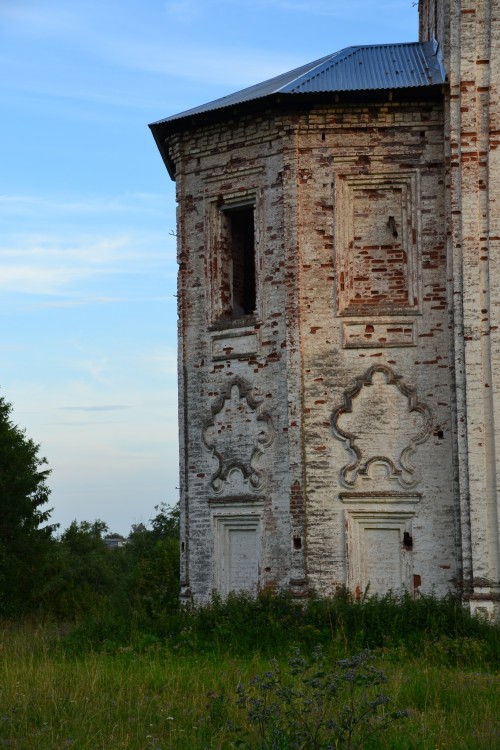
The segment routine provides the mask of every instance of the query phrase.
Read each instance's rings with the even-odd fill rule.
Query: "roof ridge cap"
[[[351,46],[352,47],[347,47],[325,56],[322,58],[311,63],[312,67],[308,69],[306,73],[304,73],[289,81],[284,86],[277,90],[277,92],[284,92],[302,78],[312,74],[319,68],[345,53],[356,48]],[[301,67],[306,67],[307,65]]]
[[[335,65],[343,61],[355,53],[359,49],[359,45],[351,45],[340,50],[325,57],[320,61],[316,61],[318,64],[311,68],[305,73],[290,81],[277,91],[284,93],[290,93],[301,79],[318,75],[319,69],[330,64]]]

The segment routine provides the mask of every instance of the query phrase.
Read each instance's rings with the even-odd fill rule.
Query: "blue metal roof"
[[[375,45],[353,46],[332,54],[266,81],[213,101],[153,123],[151,127],[199,115],[242,103],[275,95],[290,95],[335,92],[346,92],[417,88],[445,84],[446,76],[441,52],[437,40],[427,42]]]

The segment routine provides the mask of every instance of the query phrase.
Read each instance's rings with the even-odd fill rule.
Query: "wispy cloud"
[[[177,376],[177,349],[173,348],[163,347],[157,351],[144,355],[142,359],[150,363],[155,369],[159,369],[162,373],[174,376]]]
[[[194,0],[175,0],[166,2],[165,9],[168,16],[177,22],[182,23],[192,23],[200,14],[200,4]]]
[[[66,238],[55,235],[21,235],[16,236],[16,245],[0,246],[0,260],[10,258],[35,260],[42,259],[46,262],[52,260],[64,260],[67,264],[84,261],[86,266],[97,265],[102,266],[119,260],[123,255],[119,252],[131,246],[130,238],[126,236],[98,238],[92,237]]]
[[[319,14],[345,16],[347,11],[358,12],[362,10],[373,10],[373,0],[352,0],[347,4],[342,0],[288,0],[211,0],[210,7],[217,6],[225,7],[235,13],[239,10],[246,10],[261,7],[269,11],[273,9],[280,10],[291,10],[299,12],[310,12]],[[166,13],[176,18],[193,18],[198,16],[207,9],[206,0],[169,0],[165,5]],[[379,0],[377,8],[401,8],[401,0]]]
[[[52,243],[60,242],[62,238],[46,238],[45,243],[35,242],[31,243],[25,239],[16,245],[7,247],[0,247],[0,291],[40,295],[56,295],[66,292],[77,283],[94,277],[112,273],[123,272],[123,269],[114,267],[119,261],[118,250],[128,246],[123,240],[111,239],[85,243],[76,246],[66,245],[58,246]]]
[[[161,215],[165,213],[165,196],[157,194],[141,192],[119,196],[88,196],[72,200],[65,200],[59,197],[47,195],[43,196],[39,195],[0,194],[0,211],[4,211],[17,216],[44,216],[48,213],[67,214],[100,214],[109,216],[111,214],[153,214]]]
[[[83,121],[87,120],[105,123],[109,122],[110,114],[105,108],[114,109],[118,107],[131,110],[145,110],[149,113],[158,106],[158,97],[154,90],[125,90],[125,83],[120,88],[102,80],[91,84],[82,82],[76,87],[70,83],[64,84],[59,82],[35,80],[28,76],[22,79],[18,77],[4,78],[0,81],[0,90],[5,103],[9,95],[28,95],[31,106],[34,100],[39,101],[38,108],[53,107],[57,99],[59,113],[76,120]],[[0,51],[0,64],[6,68],[15,64],[12,58]],[[81,107],[75,111],[74,102],[92,105],[102,105],[98,107],[89,107],[86,111]]]
[[[19,26],[26,32],[42,36],[57,36],[77,31],[81,27],[82,15],[76,11],[74,5],[60,2],[46,2],[42,5],[35,0],[2,0],[0,7],[0,20]]]
[[[104,354],[94,350],[90,350],[87,344],[87,350],[80,345],[73,345],[73,349],[77,352],[72,351],[72,356],[67,358],[67,366],[74,371],[79,379],[96,384],[104,391],[105,388],[111,386],[113,375],[113,371],[117,364],[109,354]],[[81,396],[79,400],[83,400]]]
[[[114,62],[128,68],[179,78],[183,78],[219,86],[236,86],[243,87],[274,76],[299,65],[303,61],[298,52],[297,55],[276,54],[269,50],[260,49],[257,44],[254,48],[231,47],[227,45],[223,50],[218,46],[206,46],[193,42],[192,46],[185,43],[181,46],[140,40],[132,37],[121,36],[107,41],[101,53],[112,58]]]
[[[51,300],[46,302],[40,303],[36,306],[42,309],[55,308],[74,308],[98,305],[105,305],[121,303],[125,301],[130,302],[130,299],[120,298],[82,297],[83,298],[75,299]]]
[[[258,40],[245,48],[227,43],[222,48],[219,39],[200,41],[199,33],[190,38],[176,38],[175,26],[196,23],[198,32],[207,14],[207,4],[198,0],[171,0],[165,3],[163,12],[147,15],[149,23],[142,26],[140,35],[136,28],[123,22],[119,4],[113,0],[96,10],[96,6],[77,2],[69,5],[61,0],[48,0],[41,5],[33,0],[19,0],[3,6],[0,0],[0,19],[22,35],[36,35],[42,39],[55,38],[65,44],[69,42],[92,61],[107,61],[121,68],[189,80],[214,86],[244,86],[273,76],[303,62],[300,56],[281,54],[259,46]],[[69,79],[65,85],[54,86],[54,82],[37,81],[37,86],[44,86],[46,95],[83,99],[122,106],[127,104],[127,98],[116,91],[116,87],[104,89],[102,81],[94,88],[80,84],[77,89]],[[136,106],[154,106],[154,102],[147,102],[137,91],[129,93]],[[214,0],[218,6],[230,5],[232,12],[237,12],[238,7],[244,7],[246,3],[222,0]],[[109,33],[108,24],[113,22],[113,34]],[[25,79],[22,85],[29,88],[29,79]]]
[[[0,291],[14,292],[26,294],[56,294],[77,280],[89,276],[90,272],[86,269],[50,268],[37,267],[21,265],[10,267],[0,263]]]
[[[221,88],[221,94],[255,83],[296,67],[304,62],[300,49],[292,47],[289,53],[260,44],[256,34],[246,45],[231,43],[230,36],[221,43],[220,36],[200,34],[205,25],[210,26],[209,13],[216,11],[221,18],[226,12],[233,16],[250,11],[266,13],[316,16],[347,22],[370,17],[373,12],[373,0],[352,0],[348,3],[334,0],[212,0],[209,4],[204,0],[169,0],[144,16],[144,24],[140,26],[140,34],[127,20],[127,13],[121,13],[119,3],[113,0],[99,6],[78,2],[70,4],[61,0],[46,0],[42,6],[34,0],[3,0],[6,8],[0,7],[0,18],[16,26],[19,31],[57,38],[66,45],[70,41],[93,65],[97,60],[107,72],[102,81],[84,83],[83,78],[76,88],[72,79],[60,79],[57,86],[44,80],[36,81],[48,96],[85,100],[115,106],[154,107],[155,100],[149,101],[143,90],[121,91],[113,77],[108,78],[113,67],[169,77]],[[401,0],[380,0],[377,4],[377,14],[398,14],[401,10]],[[30,87],[30,76],[25,76],[22,85]],[[194,34],[186,36],[186,28],[191,24]],[[113,34],[109,33],[109,23],[113,23]],[[190,104],[180,103],[181,109]]]
[[[334,17],[344,19],[351,17],[360,17],[360,14],[365,13],[371,14],[373,11],[374,0],[351,0],[347,3],[340,0],[310,0],[306,2],[305,0],[253,0],[254,7],[259,5],[267,8],[272,7],[276,9],[328,17]],[[377,12],[387,12],[392,10],[396,12],[401,10],[401,0],[378,0],[377,5]],[[224,2],[232,5],[234,0],[221,0]]]
[[[126,410],[133,408],[132,406],[128,405],[117,404],[115,405],[101,405],[79,406],[69,406],[59,407],[60,410],[65,411],[95,412],[108,412]]]
[[[176,271],[174,241],[165,235],[148,234],[146,230],[141,233],[115,234],[110,230],[92,235],[74,229],[62,234],[13,234],[4,238],[4,245],[0,244],[0,291],[27,294],[57,296],[70,294],[77,297],[78,304],[92,303],[105,304],[135,298],[139,301],[145,298],[139,291],[138,279],[162,276],[165,281],[174,279]],[[135,280],[133,285],[129,285],[125,294],[111,290],[110,281],[132,275]],[[89,292],[88,288],[79,285],[98,278],[107,279],[107,286]]]

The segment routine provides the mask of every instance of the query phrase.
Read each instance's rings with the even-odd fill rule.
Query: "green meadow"
[[[153,629],[120,623],[116,611],[67,624],[39,618],[3,622],[0,637],[0,747],[24,750],[151,750],[207,748],[337,748],[459,750],[494,750],[500,747],[500,689],[498,629],[470,617],[454,600],[369,599],[356,603],[344,593],[332,600],[314,600],[302,608],[286,597],[261,597],[255,602],[241,595],[190,611],[176,609],[158,618]],[[359,681],[349,659],[358,653],[369,655],[368,682]],[[334,731],[332,715],[341,722],[357,711],[357,727],[351,738]],[[292,653],[314,666],[306,680],[304,667],[289,667]],[[322,657],[319,672],[314,663],[319,646]],[[314,731],[304,738],[305,724]],[[329,669],[339,678],[330,680]]]

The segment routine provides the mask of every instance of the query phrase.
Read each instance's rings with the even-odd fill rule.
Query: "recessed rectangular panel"
[[[258,580],[258,546],[257,533],[256,529],[230,529],[227,536],[228,546],[228,568],[227,591],[244,591],[256,593]]]
[[[245,356],[255,355],[257,351],[257,335],[254,331],[250,333],[242,333],[238,335],[215,337],[212,341],[212,358],[216,360],[225,359],[230,359]]]
[[[373,321],[369,323],[353,322],[344,322],[343,327],[343,348],[374,348],[395,347],[412,346],[416,345],[416,326],[415,321],[408,321],[381,322]]]
[[[261,523],[260,517],[262,508],[260,503],[255,503],[252,508],[248,508],[248,513],[243,512],[244,504],[235,501],[233,506],[223,506],[224,512],[219,514],[219,508],[213,505],[214,539],[214,582],[215,588],[223,597],[232,592],[245,591],[256,595],[259,587]]]
[[[408,538],[412,539],[412,521],[415,511],[407,506],[412,501],[410,497],[400,499],[400,502],[391,502],[391,498],[371,497],[346,498],[350,505],[358,504],[358,508],[350,507],[346,512],[346,549],[348,565],[348,584],[353,592],[360,594],[367,590],[370,595],[376,594],[383,595],[391,590],[397,592],[412,590],[412,550],[403,543],[406,533]],[[415,496],[412,500],[416,504],[419,498]],[[367,508],[359,507],[368,502]]]
[[[367,317],[407,313],[418,310],[419,304],[419,254],[417,196],[418,178],[416,174],[402,172],[365,175],[339,175],[336,181],[336,219],[337,295],[338,312],[342,315]]]
[[[346,283],[347,306],[408,306],[409,295],[406,253],[403,246],[402,207],[403,191],[399,188],[392,188],[388,186],[370,187],[366,186],[352,191],[352,234],[350,238],[350,268]]]
[[[369,588],[369,594],[385,594],[389,590],[397,591],[401,590],[403,583],[401,572],[401,534],[399,528],[373,528],[365,527],[363,541],[365,552],[365,561],[364,579]]]

